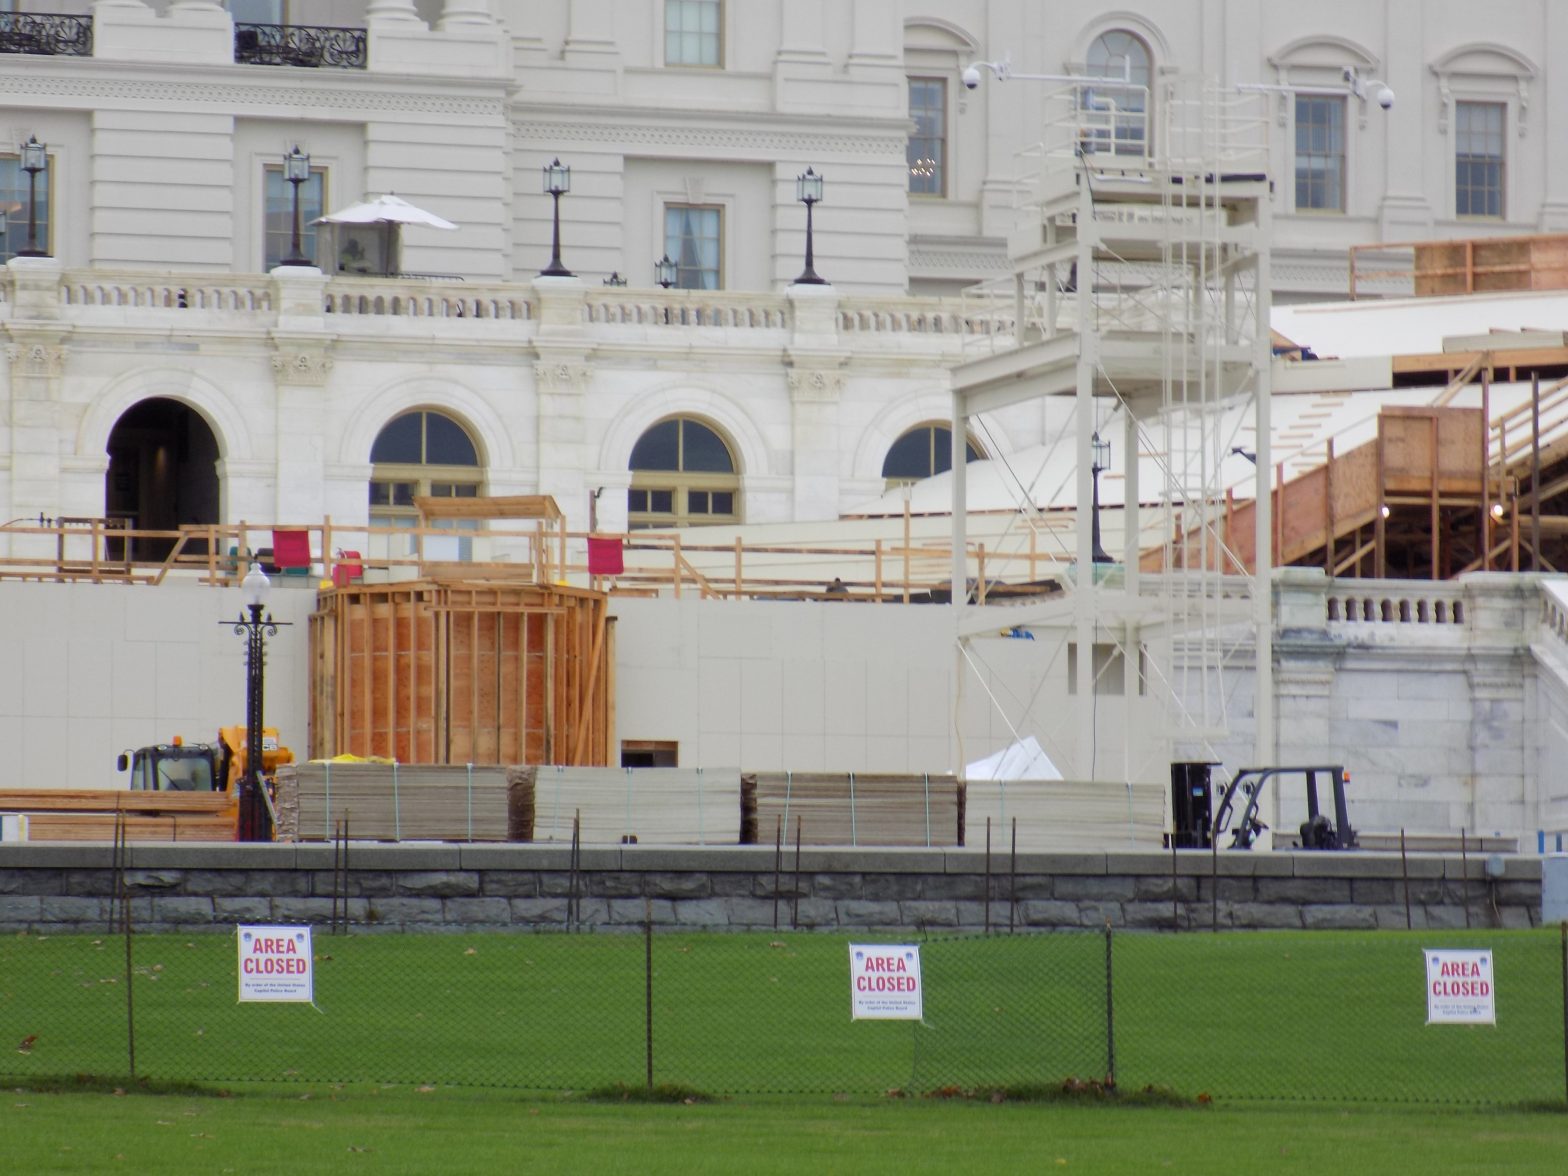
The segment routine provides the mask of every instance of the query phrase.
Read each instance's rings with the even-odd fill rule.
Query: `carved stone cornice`
[[[333,359],[322,350],[315,348],[290,348],[284,347],[274,352],[270,358],[275,377],[279,383],[306,386],[324,386],[333,367]]]
[[[87,99],[101,107],[115,105],[165,104],[196,110],[233,110],[241,108],[335,109],[369,112],[442,114],[498,122],[504,117],[505,101],[503,97],[483,98],[362,86],[363,74],[343,81],[357,83],[340,88],[320,86],[299,89],[291,70],[283,85],[209,83],[166,79],[82,77],[75,69],[68,75],[25,74],[19,71],[0,72],[0,94],[60,100]]]
[[[847,134],[825,135],[815,132],[716,126],[707,124],[640,125],[610,120],[600,123],[581,121],[561,122],[527,119],[513,122],[513,131],[519,139],[534,142],[614,143],[632,146],[706,150],[757,155],[768,158],[801,157],[821,158],[842,156],[861,159],[906,158],[907,135]]]

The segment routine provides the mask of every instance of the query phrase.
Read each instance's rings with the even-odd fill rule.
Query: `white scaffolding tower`
[[[1017,227],[1009,241],[1016,334],[992,340],[953,371],[953,598],[957,620],[956,688],[962,695],[967,639],[996,628],[996,613],[966,603],[973,569],[966,538],[965,450],[971,418],[1042,397],[1073,397],[1077,462],[1076,574],[1064,600],[1006,613],[1009,625],[1049,620],[1070,626],[1076,652],[1108,647],[1120,653],[1128,690],[1135,679],[1165,702],[1164,758],[1208,758],[1229,727],[1220,673],[1233,657],[1253,661],[1256,762],[1272,763],[1274,745],[1270,574],[1269,267],[1270,191],[1265,96],[1220,89],[1210,79],[1174,74],[1147,90],[1122,80],[1062,79],[1044,97],[1042,141],[1025,154]],[[1101,423],[1120,417],[1125,470],[1123,542],[1116,564],[1096,563],[1089,512],[1095,493],[1092,450]],[[1221,464],[1239,448],[1249,448],[1257,470],[1256,561],[1250,569],[1223,548]],[[1095,675],[1104,658],[1081,654],[1070,660],[1077,730],[1092,732],[1068,776],[1091,779]],[[1250,402],[1252,436],[1227,434],[1224,421]],[[1157,510],[1157,540],[1142,513],[1146,504]],[[1139,466],[1158,471],[1155,485],[1140,484]]]

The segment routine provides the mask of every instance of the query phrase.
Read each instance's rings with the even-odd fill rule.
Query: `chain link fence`
[[[17,1080],[85,1074],[210,1083],[267,1082],[442,1084],[569,1090],[671,1083],[711,1093],[984,1090],[1114,1082],[1123,1091],[1154,1087],[1213,1098],[1564,1105],[1568,1081],[1568,928],[1517,932],[1382,933],[1262,932],[1203,934],[1065,932],[982,936],[856,936],[854,943],[919,943],[924,995],[923,1021],[851,1021],[848,936],[816,933],[706,933],[650,928],[643,934],[314,934],[315,1004],[238,1003],[236,940],[223,935],[16,936],[0,943],[0,1073]],[[1426,1025],[1424,947],[1485,947],[1495,955],[1496,1025]]]

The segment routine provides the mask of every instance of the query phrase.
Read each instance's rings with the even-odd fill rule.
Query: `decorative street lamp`
[[[675,285],[678,280],[678,264],[665,253],[656,263],[656,280],[658,285],[666,289]]]
[[[283,157],[285,178],[292,186],[292,221],[290,252],[280,260],[280,265],[291,266],[309,266],[315,263],[303,254],[301,239],[301,206],[300,187],[310,177],[310,155],[301,151],[297,144]]]
[[[258,563],[253,561],[241,583],[246,602],[245,609],[234,624],[234,633],[246,639],[246,762],[244,776],[240,783],[238,841],[269,841],[272,836],[272,824],[262,776],[265,638],[276,636],[279,625],[264,609],[270,582]]]
[[[50,253],[38,246],[36,209],[37,199],[37,174],[48,169],[47,146],[38,142],[35,136],[30,136],[28,141],[20,146],[20,167],[29,174],[28,231],[26,247],[17,251],[17,256],[28,257],[47,257]]]
[[[1098,491],[1098,479],[1100,474],[1108,470],[1111,450],[1110,442],[1101,438],[1097,431],[1092,434],[1091,446],[1092,452],[1091,474],[1092,484],[1091,559],[1093,563],[1111,563],[1116,561],[1102,548],[1100,524],[1100,507]]]
[[[795,284],[829,284],[814,271],[813,206],[823,199],[823,178],[809,166],[805,173],[797,177],[797,200],[807,206],[806,244],[805,249],[805,267],[800,276],[795,279]]]
[[[570,191],[570,166],[561,164],[558,158],[542,168],[544,192],[552,196],[554,203],[552,253],[548,266],[540,272],[539,276],[556,277],[574,277],[573,273],[564,267],[561,259],[559,205],[561,195]]]

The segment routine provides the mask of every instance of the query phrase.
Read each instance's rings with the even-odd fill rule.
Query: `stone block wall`
[[[355,931],[553,930],[634,931],[649,917],[662,928],[959,931],[1103,927],[1151,929],[1400,929],[1413,928],[1530,927],[1541,919],[1541,859],[1518,857],[1494,859],[1502,874],[1489,878],[1485,859],[1452,855],[1370,854],[1118,853],[991,855],[975,850],[810,850],[777,864],[772,847],[682,849],[636,846],[583,850],[575,874],[565,846],[351,845],[341,908]],[[143,932],[227,931],[237,923],[330,923],[335,907],[332,845],[130,846],[124,871],[133,922]],[[108,925],[116,883],[110,846],[0,844],[0,933],[100,932]]]

